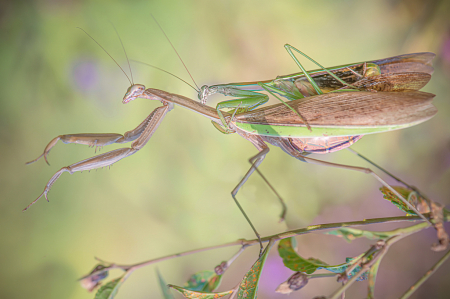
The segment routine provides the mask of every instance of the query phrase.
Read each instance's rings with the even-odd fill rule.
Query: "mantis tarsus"
[[[431,102],[434,95],[416,91],[428,82],[432,69],[428,62],[414,62],[415,67],[422,65],[421,72],[402,72],[402,76],[383,76],[382,67],[377,65],[373,66],[369,63],[355,64],[317,71],[307,72],[301,67],[307,83],[301,83],[299,90],[292,89],[292,84],[272,85],[268,82],[248,83],[276,96],[274,92],[288,98],[290,102],[254,109],[267,101],[258,99],[255,104],[246,102],[256,94],[252,90],[249,98],[248,93],[236,88],[237,84],[233,84],[234,93],[222,92],[228,95],[235,95],[244,97],[230,104],[229,100],[215,109],[182,96],[155,89],[147,89],[141,84],[131,84],[122,102],[127,103],[139,97],[159,101],[164,105],[155,109],[138,127],[123,134],[75,134],[58,136],[49,143],[41,156],[31,162],[36,161],[43,156],[46,161],[48,152],[60,140],[66,143],[77,143],[92,146],[104,146],[115,143],[124,143],[133,141],[130,148],[122,148],[99,155],[62,168],[50,179],[41,195],[23,210],[28,208],[43,196],[47,197],[50,188],[63,172],[70,173],[109,166],[120,160],[137,152],[146,144],[156,130],[167,113],[177,104],[194,111],[208,118],[220,129],[227,133],[236,133],[248,140],[258,149],[259,153],[250,159],[252,166],[232,192],[234,200],[258,237],[258,233],[237,200],[235,195],[261,163],[269,150],[267,143],[277,146],[290,155],[305,162],[354,170],[371,174],[400,198],[403,198],[383,180],[370,169],[330,163],[307,157],[308,153],[326,153],[346,148],[361,138],[363,134],[377,133],[412,126],[430,118],[437,112]],[[331,92],[321,95],[323,89],[332,86],[328,77],[333,73],[342,76],[347,73],[342,69],[347,69],[351,76],[357,77],[351,83],[341,82],[345,86],[349,86],[352,91]],[[401,90],[412,90],[407,92],[376,92],[354,91],[359,88],[369,89],[395,77],[400,81]],[[387,65],[406,63],[401,55],[390,59],[397,62],[392,63],[385,59]],[[233,113],[222,112],[220,108],[231,108]],[[316,96],[307,85],[312,84]],[[282,78],[293,77],[301,77],[297,74]],[[418,74],[416,78],[411,79],[413,73]],[[415,210],[404,198],[405,203]],[[431,53],[421,53],[427,56]],[[338,77],[338,82],[344,81]]]

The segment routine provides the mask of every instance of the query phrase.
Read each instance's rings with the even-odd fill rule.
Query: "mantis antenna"
[[[192,88],[197,92],[200,92],[196,88],[184,80],[177,76],[172,73],[169,72],[163,69],[147,63],[135,60],[131,60],[131,61],[145,65],[146,65],[153,68],[166,73],[180,80]]]
[[[153,19],[156,23],[168,41],[177,55],[188,73],[190,77],[193,81],[198,90],[200,89],[193,78],[193,77],[189,71],[181,57],[178,53],[177,51],[163,29],[157,21],[155,17],[151,14],[151,15]]]
[[[131,86],[132,85],[134,84],[132,82],[126,73],[113,57],[99,44],[96,40],[83,29],[79,27],[75,27],[81,30],[87,35],[106,53],[116,64],[122,71],[125,75],[129,81]],[[131,72],[131,67],[130,70]],[[120,40],[120,37],[119,38]]]
[[[114,29],[119,39],[125,54],[129,68],[131,77],[132,85],[134,85],[134,82],[131,68],[129,60],[125,49],[122,41],[118,32],[117,31],[117,30],[112,22],[110,22]]]
[[[117,30],[112,22],[110,22],[114,29],[118,37],[124,51],[126,57],[130,72],[131,76],[131,81],[130,79],[125,72],[109,53],[91,36],[84,30],[82,28],[78,27],[77,28],[81,30],[85,33],[101,47],[105,52],[119,67],[128,79],[129,80],[131,85],[135,84],[134,83],[130,61],[128,57],[122,41],[119,34]],[[192,88],[197,92],[199,92],[197,89],[187,82],[179,77],[163,69],[150,64],[134,60],[132,60],[132,61],[143,64],[161,71],[166,73],[180,80]]]

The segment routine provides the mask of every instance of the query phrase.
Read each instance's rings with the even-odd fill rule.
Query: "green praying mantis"
[[[239,106],[242,112],[251,110],[267,102],[270,98],[259,91],[265,91],[278,94],[291,101],[304,98],[310,96],[339,91],[383,91],[396,92],[412,90],[419,90],[429,82],[433,69],[431,62],[435,54],[426,52],[402,55],[384,59],[360,63],[356,63],[328,68],[324,67],[304,53],[288,44],[284,47],[302,71],[293,75],[280,76],[273,80],[258,81],[239,83],[221,84],[210,86],[203,86],[198,92],[198,98],[205,105],[209,96],[216,93],[237,98],[237,99],[217,103],[216,109],[220,116],[222,109],[235,109]],[[306,71],[293,52],[297,52],[321,68],[317,70]],[[306,127],[311,131],[307,122]],[[225,125],[223,118],[221,118],[223,125]]]
[[[370,174],[400,198],[402,198],[394,189],[370,169],[327,162],[308,157],[309,153],[328,153],[348,147],[358,140],[365,134],[379,133],[413,126],[433,117],[437,111],[432,104],[433,94],[417,91],[427,83],[431,75],[432,69],[430,63],[433,53],[419,53],[403,55],[386,59],[307,72],[302,69],[302,73],[278,78],[270,82],[266,81],[253,83],[216,85],[207,89],[215,89],[223,94],[244,97],[233,102],[220,103],[216,109],[186,97],[132,83],[123,99],[123,104],[139,98],[161,101],[162,106],[157,108],[140,124],[134,129],[123,134],[73,134],[57,136],[47,145],[42,155],[29,163],[35,162],[42,157],[47,161],[47,156],[52,147],[60,140],[64,143],[75,143],[101,147],[115,143],[123,143],[132,142],[131,147],[118,149],[92,157],[62,168],[51,177],[40,196],[23,210],[26,210],[43,196],[46,198],[54,182],[65,172],[71,173],[109,166],[139,151],[147,143],[166,115],[176,104],[198,113],[211,120],[216,127],[225,133],[236,133],[253,144],[260,152],[249,160],[252,165],[246,174],[232,192],[233,198],[259,239],[259,234],[236,199],[237,192],[262,162],[269,151],[268,144],[280,147],[285,152],[291,156],[305,162],[357,171]],[[263,102],[261,98],[268,96],[250,94],[250,100],[247,92],[253,92],[257,89],[266,91],[275,96],[281,95],[289,99],[289,102],[258,108]],[[206,88],[202,88],[201,99],[204,103],[211,92],[205,92]],[[382,91],[374,92],[360,90],[384,90],[385,86],[390,86],[391,92]],[[410,203],[403,198],[405,202],[411,209],[416,210]],[[220,111],[224,108],[231,108],[230,112]],[[335,80],[341,83],[341,87],[337,87]],[[316,94],[312,94],[310,86],[312,86]],[[254,97],[260,97],[254,105]],[[298,80],[300,88],[295,90]],[[249,85],[253,90],[245,90]],[[233,93],[229,92],[231,86]]]
[[[361,125],[351,124],[346,111],[341,115],[329,110],[326,115],[331,119],[327,124],[321,123],[314,124],[314,130],[301,114],[317,109],[318,99],[312,100],[310,107],[305,106],[301,111],[285,104],[277,95],[299,103],[307,97],[328,93],[329,97],[319,99],[324,100],[322,109],[328,109],[328,104],[339,105],[353,105],[352,101],[356,98],[357,103],[382,96],[366,93],[339,95],[330,93],[342,92],[369,91],[374,92],[383,91],[392,93],[386,94],[386,98],[396,99],[405,104],[400,98],[421,97],[433,97],[433,95],[413,92],[419,90],[429,82],[433,69],[431,62],[436,55],[428,52],[408,54],[373,61],[349,64],[330,68],[325,68],[302,52],[288,44],[284,46],[301,70],[301,73],[278,77],[272,80],[204,86],[197,91],[199,99],[204,105],[211,94],[218,93],[239,98],[219,103],[215,108],[220,121],[212,120],[213,125],[223,133],[237,133],[252,142],[260,152],[249,160],[253,165],[244,177],[231,193],[233,198],[258,237],[259,235],[237,200],[237,193],[255,169],[279,198],[283,206],[281,221],[284,217],[286,210],[283,200],[256,167],[261,163],[268,151],[267,143],[280,147],[288,154],[300,160],[307,162],[362,171],[374,175],[383,185],[388,186],[383,180],[369,169],[329,163],[305,157],[309,153],[325,154],[347,148],[366,134],[398,129],[416,124],[434,115],[436,109],[428,107],[423,110],[423,119],[394,125],[395,118],[402,118],[402,107],[387,99],[381,106],[388,110],[392,108],[396,115],[389,121],[392,126],[377,121],[389,116],[381,114],[375,117],[366,115],[363,109],[359,113],[351,113],[352,117],[360,117]],[[266,91],[276,97],[294,113],[289,115],[281,106],[253,110],[268,101],[268,96],[255,91]],[[292,49],[318,65],[321,69],[307,72],[293,53]],[[139,94],[145,87],[136,87],[136,91],[130,88],[123,102],[128,102],[135,98],[134,93]],[[408,187],[413,188],[364,157],[358,154],[372,164]],[[232,115],[227,122],[221,111],[227,107]],[[315,119],[318,115],[313,115],[307,119]],[[230,119],[234,128],[230,128]],[[355,111],[361,109],[354,107]],[[298,121],[303,122],[300,126]]]

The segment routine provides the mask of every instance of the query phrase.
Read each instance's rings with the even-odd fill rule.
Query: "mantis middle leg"
[[[267,95],[251,91],[241,90],[231,87],[222,87],[226,89],[223,93],[230,96],[238,97],[237,99],[225,101],[221,102],[217,104],[216,109],[222,123],[225,128],[223,132],[226,133],[230,133],[229,124],[226,122],[221,109],[225,109],[229,108],[234,110],[234,114],[239,113],[250,111],[261,105],[266,103],[270,99]]]
[[[278,198],[282,206],[282,212],[280,217],[280,221],[283,221],[285,217],[287,209],[286,204],[278,193],[272,186],[258,168],[262,162],[269,151],[269,147],[265,143],[261,137],[257,135],[252,135],[242,131],[237,131],[238,134],[248,140],[258,149],[259,153],[249,159],[251,166],[245,175],[238,184],[232,191],[231,194],[234,200],[241,212],[244,216],[250,225],[258,239],[260,243],[260,255],[263,249],[262,243],[259,234],[237,199],[236,196],[241,187],[245,184],[254,171],[258,173],[264,181],[275,194]]]

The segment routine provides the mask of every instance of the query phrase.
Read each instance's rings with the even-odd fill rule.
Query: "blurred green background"
[[[450,203],[450,83],[450,8],[449,1],[169,1],[111,1],[10,1],[0,3],[0,85],[0,160],[1,169],[0,234],[0,298],[94,298],[75,281],[95,265],[94,257],[117,263],[133,263],[178,252],[254,236],[229,194],[249,166],[247,159],[257,152],[250,143],[236,135],[221,135],[205,118],[179,107],[170,112],[145,148],[107,170],[62,175],[51,190],[48,204],[43,198],[26,213],[20,211],[39,195],[50,177],[62,167],[94,155],[94,150],[85,146],[57,144],[49,155],[50,167],[42,160],[26,167],[25,162],[38,157],[51,139],[60,134],[77,133],[123,133],[137,126],[159,103],[141,100],[124,105],[120,102],[129,84],[117,66],[92,40],[76,27],[86,29],[126,70],[126,60],[110,20],[116,26],[130,58],[156,65],[188,80],[186,72],[150,14],[156,17],[181,55],[199,85],[268,79],[299,71],[282,46],[288,42],[326,66],[384,58],[406,53],[429,51],[437,54],[433,78],[424,90],[437,94],[434,102],[439,112],[433,119],[413,128],[365,137],[353,147],[443,204]],[[239,193],[239,199],[261,234],[266,235],[315,223],[347,221],[375,217],[402,215],[397,209],[382,199],[377,182],[370,176],[301,163],[274,147],[260,168],[287,202],[289,209],[286,223],[278,223],[280,208],[276,198],[255,174]],[[428,230],[396,244],[381,264],[376,293],[379,298],[397,298],[443,255],[428,250],[435,239],[435,232]],[[312,256],[336,264],[367,249],[371,242],[363,240],[349,244],[335,237],[316,234],[299,238],[300,253],[306,257]],[[163,262],[157,265],[168,283],[182,285],[193,272],[212,268],[232,256],[238,248],[227,248]],[[180,81],[140,64],[132,63],[135,82],[197,99],[195,92]],[[117,298],[161,298],[154,266],[135,272],[121,289]],[[273,249],[262,277],[259,298],[286,298],[273,290],[290,275]],[[447,262],[412,298],[448,298],[450,267]],[[232,288],[251,265],[257,254],[257,248],[250,248],[230,269],[220,290]],[[333,279],[313,281],[295,295],[300,298],[327,295],[339,286]],[[334,162],[363,166],[368,165],[347,151],[319,157]],[[365,297],[366,284],[362,281],[349,291],[348,298]],[[210,103],[214,105],[224,98],[216,95]],[[380,229],[395,228],[399,225],[376,226]],[[102,152],[122,146],[105,147]]]

